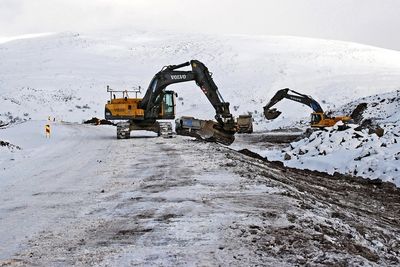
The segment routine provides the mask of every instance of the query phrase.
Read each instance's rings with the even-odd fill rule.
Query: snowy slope
[[[296,142],[291,143],[290,145],[282,150],[277,150],[261,151],[261,154],[272,160],[280,160],[287,166],[303,169],[308,169],[322,171],[330,173],[338,172],[346,174],[371,178],[376,178],[394,183],[400,187],[400,89],[396,91],[364,97],[351,102],[335,110],[335,113],[345,113],[349,114],[360,105],[364,105],[365,109],[360,111],[360,115],[353,118],[364,127],[359,127],[359,125],[348,125],[351,127],[344,131],[338,130],[337,126],[331,127],[323,131],[318,131],[313,133],[308,137]],[[384,130],[383,136],[379,137],[374,131],[378,126]]]
[[[357,99],[338,108],[335,113],[350,113],[357,108],[357,106],[361,104],[365,104],[366,106],[365,110],[362,112],[361,117],[362,115],[361,121],[368,119],[375,121],[375,123],[383,125],[389,123],[400,124],[400,90],[396,90],[391,92],[364,97]]]
[[[344,131],[338,131],[334,128],[327,131],[316,131],[309,137],[293,143],[289,146],[281,151],[275,150],[265,151],[264,155],[270,159],[283,161],[286,166],[302,169],[308,169],[322,171],[332,174],[335,172],[374,179],[378,178],[384,181],[388,181],[400,186],[400,127],[395,125],[386,125],[382,128],[387,132],[380,138],[375,134],[368,134],[368,130],[356,131],[357,125],[351,125],[351,128]]]
[[[0,44],[0,120],[46,119],[48,115],[69,121],[80,121],[94,116],[103,117],[103,108],[108,96],[105,89],[107,84],[114,88],[128,88],[139,85],[146,88],[153,75],[165,65],[182,63],[191,59],[197,59],[205,63],[211,72],[225,100],[231,103],[232,111],[235,115],[247,112],[258,112],[256,121],[261,123],[255,129],[264,129],[267,124],[261,116],[262,107],[278,89],[288,87],[310,95],[319,100],[325,108],[329,109],[360,97],[389,91],[400,88],[400,52],[376,48],[358,44],[335,41],[281,36],[274,37],[260,36],[225,35],[224,36],[159,32],[133,30],[95,33],[64,33],[14,40]],[[178,115],[192,115],[203,118],[212,118],[215,112],[194,82],[170,86],[184,99],[177,105]],[[268,128],[288,123],[285,118],[296,120],[309,116],[310,109],[297,104],[282,102],[276,106],[284,112],[276,121],[268,124]]]

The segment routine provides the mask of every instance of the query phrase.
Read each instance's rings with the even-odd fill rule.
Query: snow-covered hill
[[[280,160],[287,166],[303,169],[319,170],[333,174],[335,172],[371,178],[378,178],[382,180],[392,182],[400,187],[400,110],[400,90],[364,97],[351,102],[337,109],[335,113],[345,113],[350,114],[355,110],[359,111],[352,116],[359,125],[350,125],[349,129],[342,131],[336,126],[325,129],[328,131],[318,131],[313,133],[308,137],[293,143],[282,150],[276,150],[261,151],[262,155],[272,160]],[[375,132],[377,128],[381,128],[380,132],[384,135],[380,137]]]
[[[362,97],[344,105],[337,109],[335,113],[344,113],[349,114],[358,107],[362,109],[360,111],[361,113],[358,119],[360,123],[368,119],[373,121],[377,124],[382,124],[382,125],[391,123],[395,124],[400,125],[400,90],[396,90],[391,92]],[[364,107],[362,108],[362,104]]]
[[[262,107],[277,90],[286,87],[311,95],[322,103],[325,109],[330,109],[364,96],[400,89],[400,52],[351,43],[303,38],[231,35],[224,36],[140,31],[129,31],[102,32],[92,33],[61,33],[14,40],[0,44],[0,120],[46,119],[48,115],[68,121],[81,121],[93,116],[102,117],[104,104],[109,97],[106,91],[106,85],[121,89],[139,86],[146,88],[153,75],[165,65],[178,64],[194,58],[206,63],[225,100],[231,103],[232,111],[235,115],[248,112],[256,113],[257,130],[285,124],[288,117],[295,120],[308,116],[310,109],[301,105],[283,102],[276,106],[284,112],[275,122],[268,123],[261,117]],[[213,118],[214,111],[194,82],[169,86],[183,98],[177,105],[178,115],[192,115],[202,118]]]

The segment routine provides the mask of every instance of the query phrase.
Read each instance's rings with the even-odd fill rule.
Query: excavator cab
[[[312,113],[311,114],[311,123],[312,127],[313,125],[317,125],[323,118],[323,113],[318,113],[314,112]]]
[[[176,100],[175,102],[176,97],[176,93],[173,91],[164,91],[163,95],[163,99],[161,107],[161,111],[159,115],[159,119],[175,119],[175,112]]]

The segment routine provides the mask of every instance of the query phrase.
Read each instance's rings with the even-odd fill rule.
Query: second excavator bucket
[[[271,120],[275,119],[283,112],[276,110],[278,109],[274,108],[272,109],[264,109],[264,115],[266,119]]]

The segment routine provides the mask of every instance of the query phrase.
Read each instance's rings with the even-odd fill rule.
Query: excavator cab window
[[[166,91],[164,92],[163,105],[163,110],[164,110],[163,114],[163,118],[166,119],[174,119],[175,115],[175,92],[171,91]]]
[[[316,113],[312,113],[311,116],[311,125],[319,123],[322,119],[322,118],[321,114]]]

